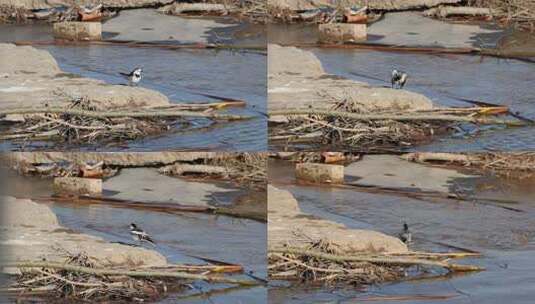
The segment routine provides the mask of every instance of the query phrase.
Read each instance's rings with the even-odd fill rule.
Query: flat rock
[[[318,218],[301,212],[297,201],[289,191],[281,190],[270,185],[268,188],[268,247],[280,247],[288,244],[294,247],[302,247],[312,240],[325,240],[339,246],[341,252],[351,253],[357,251],[392,252],[404,252],[408,251],[406,245],[396,238],[376,231],[356,229],[349,229],[344,225],[334,222]]]
[[[345,99],[358,100],[366,110],[373,111],[389,109],[428,109],[433,107],[431,100],[420,94],[404,90],[396,90],[388,88],[377,88],[364,83],[325,73],[320,62],[313,53],[293,47],[286,47],[270,44],[268,48],[268,102],[269,110],[280,110],[288,108],[304,108],[329,109],[337,102]]]
[[[16,46],[12,44],[0,44],[0,70],[8,74],[3,78],[0,84],[0,109],[43,106],[62,106],[67,104],[75,97],[85,97],[93,103],[98,109],[108,109],[128,107],[145,107],[164,106],[169,104],[168,98],[159,92],[143,88],[108,84],[103,81],[87,78],[72,74],[62,72],[54,58],[46,51],[27,46]]]
[[[3,209],[2,230],[0,234],[0,246],[3,251],[8,253],[3,255],[3,259],[9,261],[35,261],[45,259],[49,261],[61,262],[65,260],[63,253],[60,249],[65,250],[74,254],[84,252],[102,266],[120,265],[133,266],[164,266],[168,264],[166,258],[157,252],[143,248],[113,243],[109,243],[102,239],[94,236],[79,233],[65,228],[58,224],[57,218],[49,207],[29,200],[10,197],[0,197],[0,203]],[[4,272],[17,273],[17,269],[4,269]]]
[[[184,205],[208,206],[208,204],[211,200],[211,195],[216,192],[228,192],[233,190],[219,187],[211,183],[204,183],[188,181],[183,179],[162,175],[154,168],[136,168],[134,169],[122,169],[119,174],[107,180],[103,184],[103,190],[111,193],[118,192],[109,197],[121,199],[150,202],[174,203]]]
[[[373,43],[419,47],[423,46],[430,47],[441,47],[460,48],[477,46],[482,43],[492,45],[496,44],[501,35],[489,35],[502,32],[498,30],[486,29],[478,25],[459,24],[451,23],[425,17],[416,12],[399,12],[395,13],[387,13],[382,20],[373,24],[368,28],[368,35],[378,37]]]
[[[103,32],[108,35],[113,34],[108,40],[153,42],[174,41],[181,43],[208,43],[209,31],[215,28],[222,28],[237,25],[232,23],[228,24],[217,23],[213,20],[203,19],[184,18],[175,16],[165,15],[154,9],[138,9],[132,10],[121,11],[119,15],[103,24]]]
[[[419,189],[429,191],[449,192],[454,180],[460,178],[471,178],[476,176],[462,174],[455,170],[435,167],[409,162],[394,155],[367,155],[357,162],[351,164],[345,168],[346,176],[346,183],[370,186],[376,186],[411,189]]]

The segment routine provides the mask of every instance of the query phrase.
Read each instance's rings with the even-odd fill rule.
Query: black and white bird
[[[402,232],[399,235],[399,239],[406,244],[411,243],[412,241],[412,235],[410,231],[407,223],[404,223]]]
[[[391,82],[392,88],[395,88],[402,89],[406,83],[408,76],[409,75],[405,72],[399,71],[396,69],[395,68],[392,72],[391,77]]]
[[[120,72],[121,75],[127,77],[129,82],[129,85],[136,85],[141,81],[143,72],[142,68],[138,67],[137,66],[134,70],[129,73],[124,73]]]
[[[145,241],[146,242],[150,243],[154,246],[156,246],[156,244],[148,234],[143,230],[133,223],[131,223],[130,226],[130,233],[131,233],[134,240],[141,242]]]

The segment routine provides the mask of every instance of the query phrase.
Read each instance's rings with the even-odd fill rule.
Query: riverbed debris
[[[531,126],[529,122],[516,119],[507,119],[492,117],[499,115],[507,114],[509,110],[505,107],[437,107],[430,109],[405,110],[395,109],[376,111],[365,110],[361,103],[348,97],[334,104],[330,110],[312,109],[288,109],[269,111],[270,117],[277,116],[287,117],[287,122],[275,125],[270,137],[270,141],[288,144],[299,143],[319,144],[324,145],[329,144],[349,147],[370,148],[387,148],[404,147],[431,140],[436,135],[447,132],[455,126],[464,123],[468,123],[476,125],[501,125],[509,127]]]
[[[63,107],[36,107],[0,110],[0,116],[12,115],[16,114],[23,115],[23,121],[10,126],[0,134],[0,140],[7,140],[16,141],[24,144],[34,141],[53,141],[60,144],[86,144],[105,143],[137,139],[148,136],[160,134],[178,128],[185,129],[190,125],[187,119],[196,118],[210,119],[212,122],[221,121],[249,120],[251,117],[239,115],[214,113],[216,111],[236,104],[232,101],[214,103],[194,104],[181,104],[158,107],[131,109],[121,109],[107,110],[97,109],[88,98],[82,96],[73,98],[70,105]]]
[[[440,268],[444,270],[441,275],[453,272],[463,272],[484,271],[482,267],[474,265],[456,264],[450,262],[451,259],[481,256],[476,253],[439,253],[417,252],[391,253],[380,253],[371,251],[347,253],[327,240],[311,241],[308,246],[302,248],[290,247],[270,248],[268,252],[269,262],[268,271],[269,277],[273,279],[296,280],[306,283],[320,283],[329,285],[342,283],[349,285],[366,285],[398,280],[406,276],[411,267],[416,266],[420,268]],[[419,272],[425,271],[419,268]]]
[[[413,162],[435,164],[448,164],[478,169],[491,172],[499,176],[514,178],[529,178],[535,175],[535,152],[476,152],[472,153],[420,152],[403,154],[400,158]]]
[[[65,261],[61,263],[45,261],[23,261],[2,263],[1,267],[13,267],[20,270],[20,274],[16,276],[10,285],[1,289],[2,293],[7,293],[21,299],[37,295],[46,297],[50,296],[88,301],[118,301],[139,302],[162,299],[171,291],[183,291],[188,289],[193,281],[205,281],[211,283],[221,283],[242,286],[253,286],[262,284],[257,281],[233,278],[230,276],[243,272],[243,268],[238,265],[171,265],[164,267],[138,267],[134,265],[119,267],[109,266],[103,267],[100,261],[96,261],[83,252],[75,253],[65,252]]]

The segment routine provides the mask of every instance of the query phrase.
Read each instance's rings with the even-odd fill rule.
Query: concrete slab
[[[152,42],[174,41],[180,43],[208,43],[209,31],[215,28],[223,28],[238,25],[236,24],[226,24],[218,23],[213,20],[205,19],[181,18],[181,17],[165,15],[154,9],[137,9],[121,11],[119,15],[103,24],[103,35],[105,39],[114,40],[122,40]]]
[[[450,23],[425,17],[416,12],[399,12],[386,14],[382,20],[371,25],[368,29],[368,37],[377,37],[371,42],[391,45],[414,46],[447,47],[456,47],[460,48],[477,46],[482,43],[486,44],[495,45],[499,37],[500,30],[485,29],[477,25],[457,24]],[[482,40],[484,35],[486,39]]]
[[[472,178],[477,176],[462,174],[455,170],[433,167],[406,161],[394,155],[367,155],[361,160],[350,165],[345,168],[346,176],[346,183],[371,186],[377,186],[399,188],[407,188],[420,189],[428,191],[450,192],[450,188],[454,179],[461,178]]]
[[[218,192],[229,192],[234,190],[220,187],[211,183],[204,183],[188,181],[181,179],[162,175],[154,168],[137,168],[133,169],[123,169],[118,175],[107,180],[103,184],[103,192],[109,191],[110,193],[117,192],[119,193],[110,196],[114,198],[129,200],[174,203],[188,205],[207,206],[211,199],[211,194]]]

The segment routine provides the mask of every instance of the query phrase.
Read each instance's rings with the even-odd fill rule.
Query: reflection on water
[[[154,48],[132,48],[120,46],[47,46],[39,47],[50,52],[64,71],[102,80],[115,84],[125,84],[125,79],[120,76],[118,72],[129,72],[136,66],[143,66],[145,74],[141,86],[164,93],[173,103],[214,101],[198,93],[209,94],[247,101],[247,108],[228,109],[230,113],[254,116],[253,120],[219,124],[206,129],[168,134],[158,137],[131,142],[123,149],[138,151],[172,149],[197,149],[248,151],[260,151],[266,149],[266,119],[261,113],[266,113],[266,57],[260,54],[210,50],[170,50]],[[12,26],[8,28],[0,28],[0,41],[27,40],[38,40],[49,35],[47,26]],[[202,128],[210,125],[206,120],[195,120],[194,128]],[[13,37],[13,32],[19,33],[20,37]],[[4,144],[6,150],[11,147]],[[105,147],[99,150],[111,150]]]
[[[448,245],[480,251],[485,256],[477,259],[464,259],[459,262],[481,265],[487,269],[483,272],[444,278],[439,280],[398,282],[365,287],[361,292],[353,288],[271,287],[269,291],[269,303],[354,303],[366,298],[373,298],[373,303],[408,303],[413,302],[393,299],[381,301],[380,297],[396,296],[422,296],[420,303],[486,303],[497,304],[509,301],[515,303],[531,303],[535,294],[532,287],[535,282],[533,257],[535,253],[535,215],[534,194],[519,186],[504,191],[498,190],[488,191],[488,185],[482,188],[483,179],[472,184],[470,190],[474,195],[489,197],[502,197],[507,195],[522,199],[513,206],[523,212],[517,212],[503,209],[496,205],[454,201],[430,201],[336,189],[295,186],[279,186],[292,192],[304,212],[342,223],[352,228],[377,230],[393,236],[399,232],[404,221],[411,225],[415,241],[410,248],[414,250],[441,251],[453,250]],[[490,184],[494,183],[494,189],[500,189],[500,180],[484,179]],[[444,296],[446,299],[434,299],[429,296]],[[278,175],[271,174],[272,179]]]

